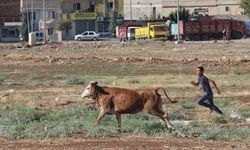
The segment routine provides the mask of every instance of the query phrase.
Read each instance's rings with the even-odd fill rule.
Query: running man
[[[201,85],[203,89],[204,93],[204,95],[198,98],[198,104],[208,108],[210,109],[210,112],[216,111],[219,114],[223,114],[223,113],[218,107],[214,105],[213,100],[213,93],[209,82],[211,82],[214,86],[216,89],[218,94],[220,94],[221,93],[216,84],[215,81],[212,80],[207,78],[204,74],[204,68],[200,66],[201,67],[197,67],[198,82],[192,81],[191,82],[192,85],[197,86]]]

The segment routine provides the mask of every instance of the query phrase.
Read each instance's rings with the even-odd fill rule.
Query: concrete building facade
[[[18,38],[20,33],[19,28],[21,24],[21,20],[20,5],[20,0],[1,0],[0,3],[0,41],[4,42],[17,41],[20,39]]]
[[[28,30],[29,32],[40,31],[46,30],[46,34],[51,35],[53,35],[54,34],[56,30],[57,22],[60,18],[61,10],[61,5],[60,0],[20,0],[20,6],[21,12],[27,16],[28,21],[29,25],[28,26]]]
[[[200,8],[204,8],[208,10],[208,15],[226,15],[235,16],[244,15],[244,10],[240,8],[240,0],[179,0],[180,7],[184,7],[190,11],[190,13],[194,13],[194,9]],[[164,0],[162,1],[163,5],[163,9],[162,10],[163,16],[168,16],[171,12],[176,10],[177,5],[176,0]]]
[[[117,14],[116,15],[117,22],[122,22],[123,20],[123,0],[64,0],[61,5],[62,5],[62,18],[65,19],[70,19],[72,22],[72,29],[69,33],[69,38],[72,39],[77,34],[79,34],[85,31],[89,31],[104,32],[108,32],[108,27],[110,23],[110,19],[113,14]]]
[[[162,0],[150,0],[144,1],[146,0],[124,0],[124,20],[148,20],[160,18],[162,17],[162,10],[163,6],[162,4]]]
[[[170,13],[176,10],[177,8],[177,0],[146,0],[148,1],[140,0],[124,0],[124,19],[127,20],[149,20],[157,18],[166,17],[168,17]],[[199,8],[197,9],[203,8],[208,10],[208,15],[224,15],[239,16],[244,15],[244,11],[241,7],[240,9],[240,4],[241,0],[179,0],[180,7],[184,7],[190,11],[190,13],[193,13],[195,9]]]

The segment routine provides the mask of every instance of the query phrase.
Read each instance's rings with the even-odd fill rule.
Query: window
[[[85,32],[81,35],[88,35],[88,32]]]
[[[17,27],[6,27],[8,28],[3,28],[2,31],[2,37],[5,38],[17,38],[19,35],[19,31],[15,28]]]
[[[56,18],[56,14],[55,11],[48,11],[47,14],[47,19],[55,19]]]
[[[93,32],[89,32],[89,35],[94,35],[94,33]]]
[[[53,35],[53,28],[48,28],[48,35]]]
[[[229,7],[225,7],[225,11],[228,12],[229,11]]]
[[[33,20],[36,20],[36,12],[33,12]]]
[[[56,17],[55,11],[52,11],[51,14],[51,18],[53,19],[57,18]]]
[[[106,4],[106,8],[108,12],[112,11],[113,9],[113,2],[109,2]]]
[[[7,28],[3,28],[2,33],[2,37],[4,38],[8,37],[8,29]]]
[[[80,3],[73,3],[73,10],[75,11],[76,10],[80,10],[81,8],[81,7]]]

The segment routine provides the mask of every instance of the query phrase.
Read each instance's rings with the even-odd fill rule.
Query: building
[[[0,41],[4,42],[19,41],[19,33],[20,35],[19,29],[22,23],[21,22],[20,4],[20,0],[1,0],[0,3]]]
[[[57,22],[60,19],[61,7],[60,3],[61,4],[60,0],[20,0],[20,7],[21,11],[25,16],[26,14],[28,25],[28,32],[42,31],[45,29],[47,35],[49,35],[49,36],[54,34],[56,30]]]
[[[123,0],[64,0],[62,3],[62,18],[64,19],[68,19],[72,21],[72,28],[70,32],[69,33],[69,39],[73,39],[74,35],[79,34],[85,31],[90,31],[90,30],[98,32],[108,32],[108,27],[110,24],[112,15],[115,14],[117,15],[115,17],[117,22],[122,22],[123,20]]]
[[[100,32],[106,32],[108,31],[108,27],[110,24],[110,18],[111,20],[112,16],[115,16],[116,23],[119,24],[123,22],[124,16],[124,9],[123,0],[99,0],[99,1],[97,4],[96,11],[98,15],[97,22],[97,30]]]
[[[241,0],[179,0],[179,2],[180,6],[185,8],[189,10],[191,12],[189,13],[194,13],[194,10],[201,9],[206,9],[208,15],[226,15],[235,16],[244,15],[244,11],[241,7],[240,9],[240,4]],[[171,12],[176,10],[177,3],[176,0],[163,0],[162,2],[163,6],[162,10],[163,14],[163,16],[168,16]]]
[[[124,0],[124,20],[152,20],[164,17],[168,17],[171,12],[176,11],[177,7],[177,0],[146,0],[148,1],[142,0]],[[241,0],[179,0],[179,2],[180,6],[185,8],[189,10],[191,12],[189,13],[194,13],[194,10],[207,10],[207,14],[210,15],[221,15],[240,16],[244,15],[244,10],[240,8],[240,4]]]
[[[148,1],[142,0],[124,0],[124,20],[153,20],[158,18],[162,18],[162,0],[146,0]]]

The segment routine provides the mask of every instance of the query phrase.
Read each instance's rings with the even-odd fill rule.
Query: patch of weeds
[[[0,122],[4,122],[9,124],[10,126],[4,130],[4,136],[11,138],[38,138],[61,137],[69,137],[74,134],[81,133],[87,128],[91,127],[93,121],[91,121],[91,126],[88,122],[92,119],[85,120],[85,118],[89,118],[91,115],[86,113],[83,107],[79,105],[75,105],[71,107],[53,112],[42,111],[38,111],[26,106],[18,105],[8,110],[1,109]],[[90,116],[88,117],[85,116],[88,115]]]
[[[11,123],[29,123],[33,121],[39,121],[44,115],[44,113],[42,112],[31,108],[23,105],[17,104],[18,105],[14,105],[14,107],[9,110],[7,110],[1,109],[1,113],[0,117],[1,121]]]
[[[90,130],[87,132],[87,136],[90,137],[101,137],[99,136],[106,137],[116,137],[122,134],[116,129],[118,128],[108,128],[104,126],[99,126],[93,129],[94,130]]]
[[[42,76],[41,76],[37,74],[33,74],[28,78],[31,80],[38,80],[42,79]]]
[[[201,123],[196,120],[195,120],[191,122],[189,126],[191,126],[193,128],[200,127],[201,125]]]
[[[26,83],[26,85],[34,87],[42,86],[42,82],[35,80],[27,80]]]
[[[58,80],[64,80],[68,77],[65,75],[55,75],[54,78]]]
[[[179,104],[185,109],[193,109],[197,106],[194,104],[195,103],[189,100],[182,100],[184,101],[180,101]]]
[[[217,103],[214,105],[217,105],[221,107],[223,107],[233,105],[237,103],[237,101],[230,99],[215,99],[215,103]]]
[[[250,129],[247,127],[232,126],[230,127],[225,127],[223,128],[217,127],[202,128],[201,127],[199,132],[202,134],[199,137],[199,139],[206,140],[242,140],[246,141],[250,139],[249,135],[250,133]]]
[[[0,75],[0,84],[1,84],[5,81],[5,77],[2,75]]]
[[[140,127],[140,132],[145,133],[148,135],[157,135],[157,133],[164,132],[165,128],[163,124],[160,122],[145,122],[147,123],[143,124],[144,125]]]
[[[247,108],[242,108],[237,111],[245,118],[250,118],[250,108],[249,107]]]
[[[6,80],[5,79],[4,84],[9,85],[20,85],[22,84],[14,80]]]
[[[27,85],[33,87],[49,87],[54,85],[53,81],[46,81],[32,80],[28,80],[24,83]]]
[[[46,81],[48,82],[44,82],[43,85],[46,87],[50,87],[54,85],[54,82],[52,81]]]
[[[48,81],[43,82],[41,79],[42,79],[42,76],[38,74],[32,74],[26,79],[25,84],[32,87],[43,86],[47,86]]]
[[[144,113],[137,113],[139,114],[127,115],[126,116],[127,119],[131,119],[134,120],[132,119],[136,120],[140,120],[145,121],[154,119],[155,117],[152,116],[148,114]]]
[[[157,136],[164,136],[179,137],[176,132],[170,132],[164,127],[164,123],[158,118],[150,115],[141,113],[133,115],[122,115],[122,127],[121,131],[117,131],[117,122],[114,115],[110,116],[105,116],[100,123],[95,129],[91,130],[98,115],[99,111],[87,111],[84,105],[75,104],[59,110],[53,111],[39,111],[23,105],[16,105],[12,108],[8,109],[4,109],[0,106],[0,122],[4,122],[9,126],[3,131],[3,136],[11,138],[32,138],[36,139],[66,137],[70,137],[76,134],[84,136],[98,137],[102,136],[115,137],[125,134],[129,134]],[[250,130],[246,127],[218,127],[218,125],[210,126],[205,126],[198,122],[195,121],[188,125],[175,124],[175,128],[177,129],[182,133],[189,134],[193,131],[199,133],[197,138],[208,140],[206,139],[215,140],[227,140],[240,139],[244,140],[249,139]],[[174,112],[170,112],[170,119],[189,119],[190,117]],[[214,122],[220,122],[219,120]]]
[[[167,113],[168,113],[170,119],[173,120],[189,120],[193,119],[189,116],[181,112],[168,111]]]
[[[218,140],[218,136],[219,136],[221,131],[220,130],[219,128],[212,128],[206,129],[207,128],[203,129],[204,130],[200,131],[201,135],[200,134],[199,139],[206,140]]]
[[[83,85],[86,83],[79,78],[77,77],[72,77],[68,79],[67,79],[66,83],[72,85]]]
[[[217,70],[216,70],[212,72],[214,73],[212,74],[216,75],[220,75],[220,72]]]
[[[235,72],[234,70],[234,75],[241,75],[241,72],[237,70]]]
[[[128,83],[131,84],[139,84],[141,82],[137,80],[129,80]]]
[[[234,84],[231,84],[230,87],[236,87],[238,85]]]
[[[31,100],[42,100],[43,97],[41,93],[25,93],[23,94],[25,98],[27,98]]]
[[[220,124],[224,124],[228,123],[229,119],[227,117],[223,116],[217,116],[212,119],[213,123]]]

